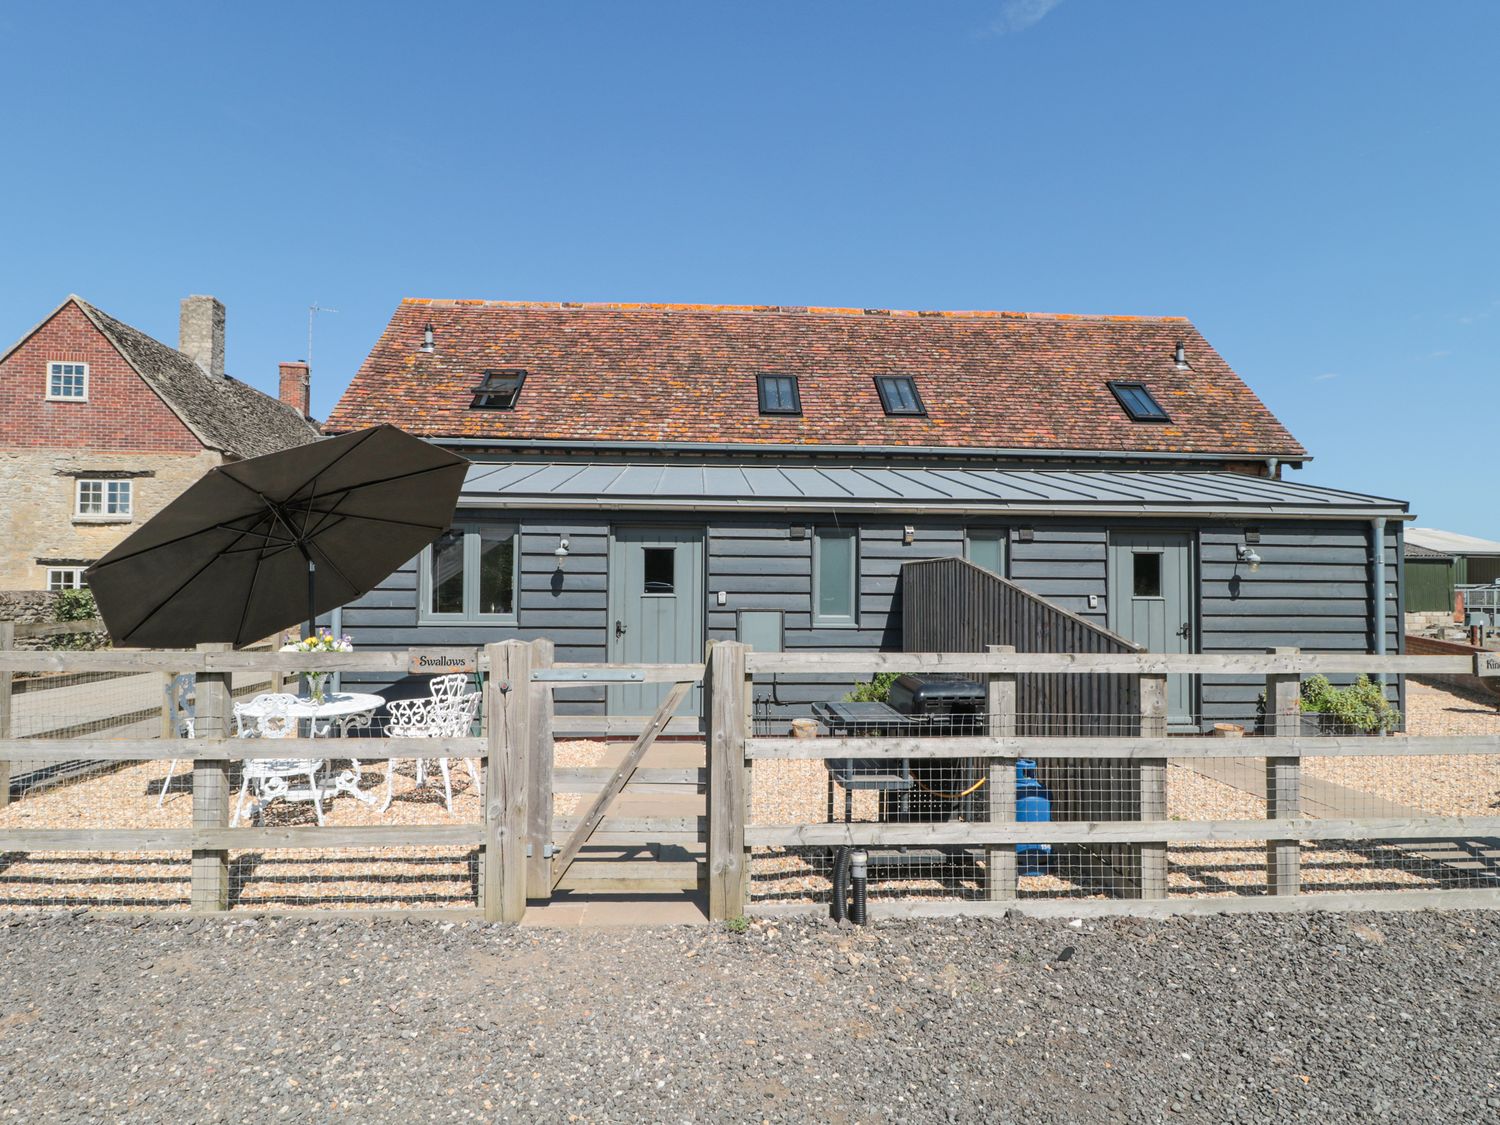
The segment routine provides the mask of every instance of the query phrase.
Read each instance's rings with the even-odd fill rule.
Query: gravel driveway
[[[885,924],[858,931],[815,922],[755,923],[744,936],[719,928],[556,931],[421,921],[127,920],[33,914],[0,920],[4,985],[0,992],[0,1116],[27,1121],[438,1121],[478,1119],[624,1121],[1475,1121],[1500,1119],[1500,913],[1262,916],[1070,923],[1019,918]]]

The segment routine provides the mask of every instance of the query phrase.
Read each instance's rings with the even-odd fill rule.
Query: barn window
[[[797,377],[788,375],[762,374],[757,376],[759,408],[759,412],[764,415],[800,415],[802,411]]]
[[[892,416],[924,416],[926,411],[919,395],[913,378],[906,376],[876,376],[875,382],[885,413]]]
[[[1142,383],[1112,381],[1108,386],[1132,420],[1147,422],[1167,422],[1171,419]]]
[[[857,538],[852,530],[819,529],[815,534],[813,546],[813,594],[814,624],[820,626],[852,626],[856,624],[858,588],[857,567]]]
[[[511,410],[515,407],[527,373],[523,370],[487,371],[474,395],[470,409],[501,410]]]
[[[966,556],[969,561],[994,573],[1003,577],[1005,573],[1005,548],[1006,536],[1004,530],[978,529],[969,529],[966,538]]]
[[[421,556],[419,579],[421,619],[434,623],[449,621],[515,621],[518,552],[516,529],[512,525],[470,524],[453,527],[443,533]]]

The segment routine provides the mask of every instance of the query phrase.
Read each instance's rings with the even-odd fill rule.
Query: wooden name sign
[[[1475,675],[1481,677],[1495,677],[1500,676],[1500,652],[1484,651],[1475,654]]]
[[[416,647],[408,650],[408,671],[412,674],[435,675],[462,673],[473,674],[477,669],[478,648],[472,647]]]

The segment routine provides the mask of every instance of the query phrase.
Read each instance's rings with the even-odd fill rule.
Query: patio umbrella
[[[468,462],[392,426],[382,425],[214,468],[86,571],[86,578],[110,634],[117,645],[176,647],[205,642],[253,643],[305,619],[311,628],[316,616],[366,593],[449,527]]]

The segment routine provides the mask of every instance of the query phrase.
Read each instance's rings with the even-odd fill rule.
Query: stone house
[[[179,348],[173,349],[74,296],[70,296],[0,356],[0,590],[54,590],[81,587],[83,570],[214,466],[314,441],[320,431],[308,417],[309,375],[306,363],[281,364],[280,401],[224,373],[225,306],[213,297],[192,295],[181,302]]]

